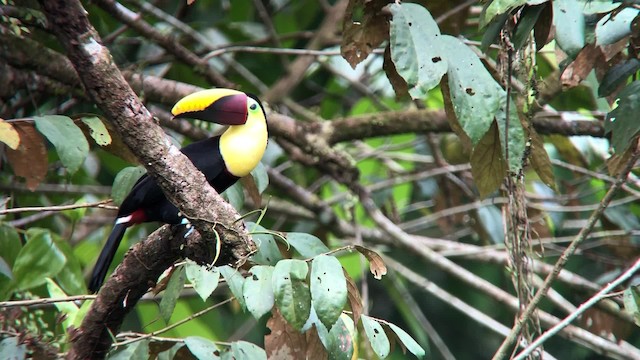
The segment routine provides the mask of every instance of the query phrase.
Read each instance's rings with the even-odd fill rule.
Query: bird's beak
[[[199,91],[191,94],[183,98],[176,103],[171,111],[175,118],[189,118],[226,125],[240,125],[245,124],[248,116],[247,103],[247,94],[236,90],[219,88]]]

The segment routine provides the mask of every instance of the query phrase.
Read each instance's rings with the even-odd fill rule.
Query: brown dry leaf
[[[319,359],[326,359],[327,355],[318,337],[315,327],[305,333],[301,333],[291,326],[282,316],[276,306],[272,311],[272,316],[267,322],[267,326],[271,332],[265,336],[265,349],[269,359],[282,360],[290,360],[310,358]],[[307,355],[313,355],[309,358]]]
[[[586,78],[593,68],[598,57],[601,53],[601,49],[593,44],[589,44],[582,49],[571,64],[565,68],[561,75],[561,80],[562,84],[565,89],[576,87]]]
[[[390,1],[382,0],[350,0],[345,13],[343,23],[343,36],[341,46],[341,54],[354,69],[358,64],[367,58],[369,54],[383,42],[389,38],[389,23],[386,15],[381,12],[382,8],[387,5]],[[357,20],[353,19],[354,9],[358,12],[362,12],[362,18]]]
[[[547,44],[553,39],[552,28],[553,30],[553,8],[550,3],[546,3],[544,8],[540,14],[534,26],[534,37],[536,44],[536,50],[538,51]]]
[[[546,185],[555,190],[556,190],[556,185],[551,162],[547,152],[544,147],[544,143],[542,137],[531,127],[529,130],[529,135],[531,143],[530,145],[531,153],[530,158],[532,166],[540,178]]]
[[[26,179],[26,187],[33,192],[44,179],[46,175],[48,167],[48,163],[47,152],[44,139],[35,128],[31,122],[23,121],[13,122],[13,126],[19,135],[20,143],[16,150],[8,149],[6,153],[9,164],[10,163],[15,175],[22,177]]]
[[[6,144],[10,149],[16,150],[20,143],[20,137],[18,133],[10,123],[1,118],[0,119],[0,141]]]
[[[616,342],[624,340],[630,336],[634,326],[621,320],[601,309],[596,307],[592,307],[585,311],[585,313],[579,318],[580,326],[599,336]],[[607,301],[616,306],[615,302],[609,299],[605,299],[601,301]]]
[[[240,178],[241,183],[248,193],[255,207],[255,208],[259,208],[262,202],[262,198],[254,179],[251,175]]]
[[[606,165],[610,176],[618,176],[630,160],[633,153],[633,147],[629,147],[621,154],[614,154],[606,160]]]
[[[369,262],[370,270],[376,279],[380,280],[383,276],[387,274],[387,268],[379,254],[374,251],[362,246],[358,245],[354,245],[354,248],[366,257]]]
[[[351,309],[354,322],[354,326],[357,326],[358,322],[363,311],[363,307],[362,302],[361,295],[355,283],[348,273],[343,269],[343,272],[347,283],[348,299]]]
[[[485,198],[500,187],[507,173],[507,165],[502,153],[501,144],[497,124],[494,120],[492,125],[485,135],[480,140],[473,150],[470,160],[472,174],[481,198]]]
[[[384,51],[383,62],[383,68],[391,84],[398,99],[403,98],[409,98],[408,86],[405,80],[399,74],[396,69],[395,65],[392,60],[390,56],[390,47],[388,44]]]

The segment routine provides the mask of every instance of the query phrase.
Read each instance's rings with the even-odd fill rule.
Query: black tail
[[[127,223],[116,223],[105,245],[102,250],[94,268],[89,285],[89,289],[91,293],[97,293],[103,283],[104,279],[120,243],[123,236],[128,225]]]

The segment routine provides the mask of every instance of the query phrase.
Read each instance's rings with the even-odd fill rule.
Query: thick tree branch
[[[169,200],[176,204],[182,213],[189,218],[199,232],[207,239],[213,240],[219,234],[234,259],[244,259],[253,248],[253,244],[242,223],[237,223],[238,213],[208,185],[204,177],[182,153],[168,140],[160,127],[156,125],[151,115],[137,97],[115,65],[108,51],[101,43],[101,39],[86,17],[86,12],[78,1],[41,1],[41,5],[52,29],[66,50],[69,58],[89,95],[100,108],[128,146],[159,184]],[[105,340],[95,334],[95,328],[89,328],[85,322],[74,337],[70,358],[93,358],[106,353],[111,341],[109,337]],[[122,320],[121,316],[116,322],[103,323],[112,332],[116,332]],[[137,288],[128,290],[131,295],[146,292],[148,283]],[[100,292],[99,297],[108,297],[114,293],[107,288]],[[87,353],[80,351],[88,349],[93,352]]]

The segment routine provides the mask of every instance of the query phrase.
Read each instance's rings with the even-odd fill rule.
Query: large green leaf
[[[637,114],[640,113],[640,81],[636,81],[626,86],[618,95],[617,107],[608,113],[604,124],[605,132],[611,134],[611,143],[616,153],[620,154],[624,152],[629,145],[634,136],[636,136],[640,130],[640,123],[637,119]]]
[[[275,302],[284,318],[297,330],[301,330],[309,317],[311,306],[311,296],[309,288],[306,283],[306,279],[308,272],[308,265],[305,261],[299,260],[287,259],[279,261],[276,265],[272,276],[273,290],[275,298]]]
[[[451,36],[443,35],[439,40],[441,46],[447,49],[447,57],[457,60],[449,62],[448,73],[448,82],[453,108],[459,123],[474,145],[478,143],[487,131],[500,107],[501,99],[505,97],[505,93],[486,69],[476,54],[458,39]]]
[[[243,341],[236,341],[231,344],[231,347],[229,352],[224,353],[223,360],[229,359],[230,360],[266,360],[267,356],[265,350],[254,344],[249,342]]]
[[[443,49],[439,47],[437,39],[440,35],[440,30],[428,10],[420,5],[409,3],[389,5],[393,18],[390,25],[390,38],[391,58],[399,75],[405,80],[409,88],[410,95],[415,99],[421,99],[426,98],[428,91],[438,85],[440,80],[447,70],[447,62]]]
[[[219,354],[218,356],[219,351],[218,347],[211,341],[207,339],[201,337],[195,336],[189,336],[184,339],[185,344],[189,350],[197,359],[202,360],[215,360],[220,359]]]
[[[388,322],[388,325],[402,342],[406,348],[408,350],[418,358],[423,358],[426,354],[425,350],[406,332],[402,329],[396,325]]]
[[[118,205],[122,204],[122,203],[133,187],[136,183],[146,172],[144,168],[140,166],[135,167],[127,167],[121,170],[116,176],[113,183],[112,189],[111,196],[114,202]]]
[[[607,96],[614,92],[618,87],[626,82],[630,76],[636,73],[640,68],[640,59],[632,58],[614,65],[610,68],[602,79],[598,88],[598,96],[602,97]]]
[[[5,261],[9,266],[13,266],[14,263],[22,247],[22,245],[18,233],[15,228],[6,224],[0,224],[0,248],[2,251],[0,255]]]
[[[583,7],[575,0],[556,0],[552,2],[553,8],[553,20],[556,30],[556,40],[560,48],[566,52],[570,57],[575,57],[585,45],[585,19],[582,10]]]
[[[81,118],[81,121],[88,126],[90,135],[99,146],[105,146],[111,144],[112,140],[110,135],[107,129],[100,118],[94,116],[92,117],[85,117]]]
[[[79,307],[73,302],[67,301],[53,303],[62,316],[60,318],[65,329],[70,328],[79,311]],[[54,281],[49,278],[46,279],[47,289],[48,293],[51,298],[64,298],[68,296]]]
[[[83,133],[75,124],[72,119],[66,116],[54,115],[41,116],[34,117],[36,128],[54,145],[62,163],[68,170],[72,174],[76,172],[83,163],[89,151],[89,145]]]
[[[204,302],[210,295],[217,288],[220,276],[220,271],[216,268],[209,269],[208,267],[200,265],[192,261],[188,260],[185,265],[186,269],[186,277],[193,286],[195,290]]]
[[[337,321],[329,332],[322,323],[316,323],[318,335],[327,352],[329,359],[334,360],[351,360],[354,352],[354,339],[355,329],[353,321],[351,318],[343,314]]]
[[[269,183],[269,179],[266,167],[260,161],[257,166],[251,171],[251,175],[253,178],[258,189],[259,193],[263,193],[267,188]]]
[[[14,281],[12,288],[17,291],[29,289],[44,284],[48,277],[53,277],[61,271],[66,262],[66,258],[63,253],[55,244],[49,231],[41,229],[29,229],[27,232],[27,242],[20,251],[15,261],[13,268]]]
[[[608,14],[598,21],[595,31],[596,37],[596,44],[600,46],[612,44],[620,40],[629,35],[633,32],[632,25],[634,21],[640,12],[640,10],[629,7],[626,7],[612,16],[612,14]]]
[[[310,277],[311,293],[313,305],[319,319],[330,330],[339,317],[347,301],[347,290],[346,281],[341,264],[334,256],[322,255],[318,255],[312,262],[312,269]]]
[[[518,115],[517,107],[512,99],[509,99],[509,114],[507,119],[506,94],[501,100],[501,106],[496,114],[496,122],[498,126],[503,158],[507,158],[507,152],[506,148],[508,145],[508,164],[509,170],[513,173],[517,173],[522,169],[523,161],[523,156],[526,144],[525,133]],[[509,144],[505,145],[506,141]]]
[[[109,360],[126,360],[145,359],[149,357],[149,347],[150,339],[141,339],[141,340],[126,345],[108,357]]]
[[[18,337],[6,337],[0,341],[0,358],[5,359],[26,359],[27,353],[27,348],[26,344],[22,344],[18,342]]]
[[[223,266],[218,268],[220,273],[224,278],[230,290],[236,299],[244,309],[246,309],[246,305],[244,301],[243,290],[245,279],[240,271],[229,266]]]
[[[245,279],[243,290],[243,295],[244,301],[249,312],[257,319],[259,319],[273,308],[274,302],[274,295],[273,291],[272,278],[274,267],[270,266],[256,265],[251,268],[250,271],[251,275]]]
[[[380,323],[372,318],[365,315],[361,315],[362,325],[373,350],[380,359],[384,359],[389,355],[390,351],[390,343],[388,338],[385,332]]]
[[[265,228],[257,224],[249,222],[247,224],[247,228],[251,231],[253,239],[258,249],[258,251],[251,257],[251,261],[260,265],[275,265],[278,261],[282,259],[282,255],[276,242],[273,235],[269,234]]]
[[[178,266],[172,273],[161,300],[159,308],[160,310],[160,314],[166,323],[168,323],[174,310],[186,280],[185,270],[185,266]]]
[[[329,252],[329,249],[320,239],[313,235],[305,233],[292,232],[286,235],[287,242],[300,253],[303,257],[307,258],[311,258],[318,255]]]

